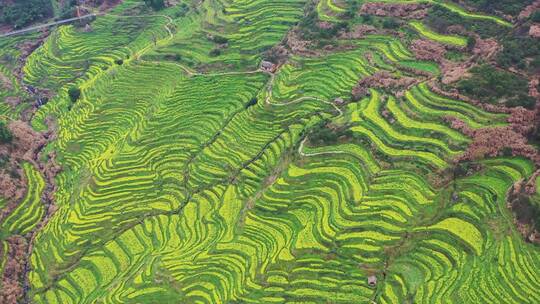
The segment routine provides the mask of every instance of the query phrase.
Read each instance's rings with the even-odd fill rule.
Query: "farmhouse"
[[[261,70],[271,73],[274,73],[276,69],[276,65],[274,63],[267,61],[263,60],[261,63]]]
[[[339,106],[344,104],[345,102],[345,100],[343,98],[339,97],[338,97],[334,99],[334,103]]]
[[[368,280],[368,285],[371,286],[375,286],[377,283],[377,279],[375,275],[370,275],[372,276],[369,276],[367,280]]]

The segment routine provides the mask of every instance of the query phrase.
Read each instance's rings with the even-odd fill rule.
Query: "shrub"
[[[384,20],[382,24],[383,28],[388,29],[395,29],[399,27],[399,24],[396,19],[392,18],[388,18]]]
[[[497,63],[501,66],[506,68],[513,66],[522,69],[526,69],[528,68],[534,70],[539,68],[538,62],[540,62],[540,44],[534,39],[530,37],[516,37],[512,36],[510,37],[506,37],[502,40],[503,50],[497,55]]]
[[[73,103],[77,101],[79,98],[81,94],[81,90],[79,88],[73,87],[68,90],[68,94],[70,98],[70,99]]]
[[[12,135],[10,131],[7,127],[6,123],[4,121],[0,121],[0,143],[8,143],[12,141]]]
[[[53,7],[50,0],[28,0],[24,1],[4,1],[0,1],[0,5],[2,8],[0,11],[0,24],[8,24],[12,25],[16,28],[20,28],[36,21],[51,17],[53,14]]]
[[[509,106],[523,106],[529,108],[534,105],[534,101],[527,95],[528,89],[528,80],[512,73],[494,68],[490,65],[481,65],[471,69],[471,77],[459,81],[457,87],[461,92],[482,101],[493,103],[503,101]]]
[[[316,145],[329,145],[334,144],[338,142],[339,138],[353,138],[353,132],[345,126],[336,127],[338,126],[331,127],[328,120],[324,120],[317,124],[309,135],[309,142]]]
[[[531,21],[535,22],[536,23],[540,23],[540,10],[538,10],[534,12],[531,16]]]
[[[258,100],[256,97],[253,97],[245,106],[246,109],[257,104]]]
[[[536,103],[536,99],[533,97],[527,95],[526,92],[517,92],[516,96],[506,101],[505,104],[508,107],[514,107],[521,106],[528,109],[533,109]]]
[[[467,39],[467,49],[469,50],[473,50],[473,49],[476,44],[476,39],[474,37],[468,36]]]
[[[217,48],[214,49],[213,49],[209,52],[209,56],[213,57],[217,57],[217,56],[221,55],[221,50]]]
[[[215,35],[212,37],[212,41],[218,44],[224,44],[228,42],[228,39],[225,37],[217,35]]]
[[[144,0],[145,4],[155,10],[160,10],[164,8],[165,7],[165,3],[164,0]]]

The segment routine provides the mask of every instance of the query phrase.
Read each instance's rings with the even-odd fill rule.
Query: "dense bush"
[[[489,65],[482,65],[471,69],[472,76],[458,82],[457,86],[460,91],[465,94],[473,97],[481,101],[493,103],[504,101],[509,106],[523,106],[527,108],[534,107],[535,99],[527,95],[528,91],[528,80],[506,71],[497,69]]]
[[[209,56],[213,57],[217,57],[217,56],[221,55],[221,50],[218,48],[214,48],[216,49],[212,49],[209,53]]]
[[[256,97],[253,97],[245,106],[246,109],[257,104],[258,100]]]
[[[164,8],[165,6],[165,1],[163,0],[144,0],[145,4],[150,7],[154,9],[155,10],[160,10]]]
[[[540,44],[537,39],[534,39],[530,37],[519,37],[511,36],[502,39],[503,49],[497,56],[497,63],[501,66],[507,68],[512,66],[521,69],[525,70],[527,69],[533,72],[540,70]]]
[[[8,24],[13,26],[16,28],[21,28],[33,22],[48,18],[53,16],[53,7],[50,0],[20,0],[14,1],[0,0],[0,24]]]
[[[11,142],[12,138],[12,134],[11,133],[7,127],[6,123],[4,121],[0,121],[0,143],[7,143]]]
[[[217,35],[215,35],[212,37],[212,41],[218,44],[224,44],[228,42],[228,39],[225,37]]]
[[[465,2],[468,6],[472,6],[478,10],[490,14],[495,14],[499,12],[515,16],[518,15],[523,8],[533,2],[533,0],[499,0],[495,1],[491,0],[463,0],[459,2]]]
[[[538,10],[534,12],[531,16],[531,21],[538,23],[540,23],[540,10]]]
[[[329,145],[337,143],[340,138],[353,138],[353,132],[349,128],[343,127],[332,127],[327,120],[324,120],[315,126],[309,136],[309,140],[311,144],[318,145]]]
[[[525,194],[518,194],[512,201],[512,208],[516,215],[518,221],[525,223],[529,223],[533,225],[536,230],[540,230],[540,203],[534,199],[534,196],[532,197]]]
[[[76,102],[79,98],[81,94],[81,90],[79,88],[73,87],[68,90],[68,94],[72,102]]]
[[[69,1],[64,1],[63,5],[58,16],[58,19],[64,19],[71,18],[76,16],[76,11],[75,6],[77,5],[77,1],[75,0],[71,0]]]

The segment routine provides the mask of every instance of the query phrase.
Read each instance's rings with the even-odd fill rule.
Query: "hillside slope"
[[[6,140],[0,140],[0,275],[0,303],[540,303],[540,183],[539,126],[540,122],[538,34],[540,1],[509,1],[508,10],[471,1],[220,0],[163,2],[124,0],[87,23],[64,25],[39,33],[0,38],[0,119],[6,122]],[[521,49],[519,58],[508,51]]]

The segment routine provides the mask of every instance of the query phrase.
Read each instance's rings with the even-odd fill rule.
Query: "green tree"
[[[383,28],[388,29],[397,29],[399,26],[399,24],[397,20],[393,18],[387,18],[386,20],[385,18],[382,24]]]
[[[492,66],[487,64],[475,67],[470,70],[471,76],[461,80],[457,83],[457,87],[461,92],[484,102],[497,103],[503,101],[509,107],[521,106],[528,108],[533,108],[535,103],[534,98],[528,96],[528,80],[520,76]]]
[[[52,17],[53,13],[53,7],[50,0],[19,0],[17,1],[0,1],[0,24],[8,24],[13,26],[16,28],[20,28],[37,21],[47,18]]]
[[[79,88],[73,87],[68,90],[68,94],[72,102],[76,102],[79,98],[81,94],[81,90]]]
[[[164,0],[144,0],[145,4],[150,7],[154,9],[155,10],[160,10],[164,8],[165,6],[165,4]]]
[[[12,135],[8,128],[7,127],[6,123],[4,121],[0,121],[0,143],[8,143],[12,141]]]

